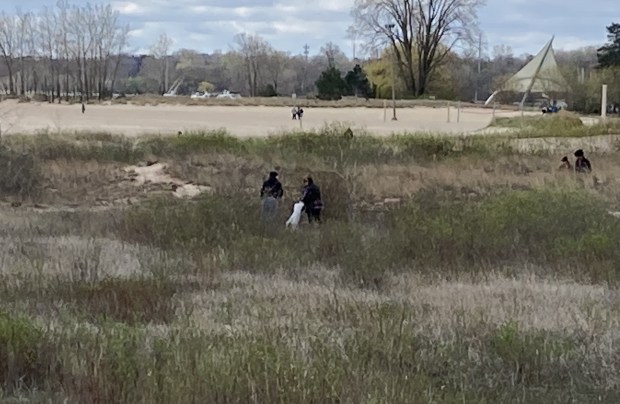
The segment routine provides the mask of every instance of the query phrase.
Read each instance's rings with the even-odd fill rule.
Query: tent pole
[[[538,66],[527,89],[521,102],[521,108],[523,108],[524,104],[532,89],[537,78],[550,50],[552,47],[553,41],[555,36],[552,36],[552,38],[550,42],[548,47],[547,47],[539,65]]]

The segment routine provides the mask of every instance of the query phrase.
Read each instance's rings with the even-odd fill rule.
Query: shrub
[[[24,138],[20,138],[13,140],[15,146],[24,150],[42,160],[57,160],[62,159],[67,160],[111,162],[136,163],[144,157],[141,150],[136,149],[134,142],[121,136],[117,136],[106,133],[90,133],[70,136],[55,137],[45,134]]]
[[[156,156],[175,158],[182,157],[197,153],[214,152],[228,152],[245,155],[246,147],[253,140],[242,140],[228,134],[225,129],[211,131],[187,133],[174,137],[155,137],[146,139],[138,144],[139,149],[148,154],[152,154]]]
[[[20,152],[0,145],[0,192],[5,195],[16,196],[22,198],[27,198],[36,197],[41,190],[43,179],[41,169],[37,160],[32,154],[25,152]]]
[[[585,191],[568,191],[560,189],[532,189],[532,190],[508,192],[487,197],[479,201],[464,199],[435,200],[423,199],[423,194],[407,206],[392,213],[393,237],[405,259],[434,265],[447,264],[458,266],[465,264],[476,265],[524,262],[570,266],[574,269],[586,270],[590,275],[595,262],[601,265],[620,263],[620,259],[613,245],[620,241],[620,222],[610,219],[602,202]]]
[[[7,313],[0,311],[0,387],[10,390],[24,385],[28,388],[34,388],[43,381],[45,374],[45,366],[41,358],[45,353],[45,347],[46,343],[44,333],[29,320],[23,317],[16,317]]]
[[[175,319],[176,305],[174,299],[176,294],[181,291],[190,291],[198,286],[194,283],[179,283],[172,280],[141,278],[135,279],[124,279],[111,278],[96,282],[62,282],[53,289],[55,297],[71,304],[77,312],[91,321],[111,320],[130,324],[141,323],[168,323]]]

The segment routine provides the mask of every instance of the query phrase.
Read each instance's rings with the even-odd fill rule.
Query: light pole
[[[396,121],[397,120],[396,113],[396,108],[395,89],[394,66],[394,54],[390,59],[391,80],[392,94],[392,100],[393,114],[392,121]],[[390,37],[392,36],[392,30],[395,26],[395,24],[386,24],[385,26],[388,31],[389,31]]]

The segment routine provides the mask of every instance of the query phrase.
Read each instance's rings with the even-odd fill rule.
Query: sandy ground
[[[212,192],[211,187],[192,184],[173,177],[166,173],[167,166],[160,163],[156,163],[149,166],[131,166],[124,169],[133,179],[133,183],[137,186],[141,186],[147,183],[159,184],[171,186],[174,196],[180,198],[192,198],[204,192]]]
[[[250,107],[161,105],[155,106],[113,105],[90,105],[86,107],[86,113],[82,114],[80,105],[53,105],[45,103],[27,103],[19,104],[14,101],[6,101],[0,104],[0,122],[3,134],[31,134],[41,132],[55,132],[94,131],[135,136],[143,134],[175,134],[182,132],[210,129],[226,128],[231,134],[242,137],[265,136],[299,128],[300,122],[291,120],[289,107]],[[424,132],[462,134],[478,131],[488,126],[492,118],[492,111],[487,109],[471,108],[462,109],[459,117],[456,108],[451,108],[449,124],[447,108],[417,107],[397,110],[398,121],[391,121],[392,112],[389,108],[384,122],[384,109],[350,108],[306,108],[302,125],[304,129],[320,128],[327,123],[342,122],[354,128],[363,128],[375,134],[386,135],[396,132]],[[518,112],[497,111],[497,116],[517,116]]]

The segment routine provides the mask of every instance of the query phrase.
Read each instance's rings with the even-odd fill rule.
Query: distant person
[[[590,161],[586,158],[583,150],[579,149],[574,154],[576,158],[575,165],[575,171],[579,173],[589,173],[592,171],[592,167]]]
[[[265,220],[269,220],[275,218],[277,211],[279,198],[280,200],[283,195],[283,189],[282,185],[278,179],[278,173],[272,170],[269,174],[268,179],[264,181],[261,190],[260,195],[262,199],[262,218]]]
[[[299,119],[301,120],[303,117],[304,112],[303,108],[299,108],[297,114]]]
[[[302,196],[301,200],[304,204],[304,208],[308,217],[309,223],[315,222],[320,223],[321,221],[321,214],[323,207],[320,188],[315,184],[312,177],[308,177],[303,180],[305,185],[302,192]]]
[[[573,167],[567,156],[565,156],[561,159],[561,163],[559,167],[560,170],[567,170],[572,171],[573,169]]]
[[[293,107],[291,111],[292,115],[292,119],[295,120],[297,120],[298,114],[298,109],[295,105],[295,107]]]
[[[82,114],[84,114],[86,109],[85,107],[85,103],[82,102],[81,108],[82,112]]]

